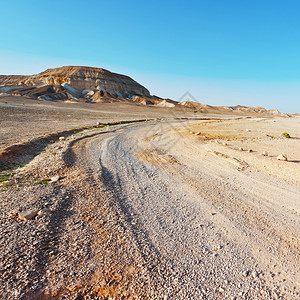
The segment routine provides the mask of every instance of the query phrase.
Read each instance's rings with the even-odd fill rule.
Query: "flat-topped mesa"
[[[128,76],[111,72],[105,69],[99,68],[76,66],[66,66],[64,67],[49,69],[36,75],[30,76],[18,82],[19,85],[36,86],[40,84],[53,85],[61,85],[75,89],[81,92],[85,90],[92,90],[92,89],[105,91],[124,98],[130,97],[134,95],[151,96],[148,90]]]

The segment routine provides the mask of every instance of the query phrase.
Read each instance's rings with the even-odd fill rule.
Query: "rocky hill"
[[[113,73],[107,70],[100,68],[73,66],[67,66],[65,67],[50,69],[35,75],[28,76],[4,75],[0,75],[0,92],[9,94],[25,96],[42,100],[68,100],[79,101],[102,102],[129,101],[134,97],[138,97],[135,102],[143,103],[149,101],[153,98],[147,89],[129,77],[121,74]]]

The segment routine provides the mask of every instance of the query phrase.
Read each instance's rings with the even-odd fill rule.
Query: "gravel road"
[[[232,149],[226,148],[214,140],[202,141],[186,139],[177,127],[188,126],[176,121],[115,126],[111,129],[70,138],[55,157],[57,165],[62,166],[59,172],[62,178],[59,191],[55,186],[40,187],[35,193],[39,199],[42,194],[52,195],[56,188],[56,199],[72,198],[65,210],[59,235],[60,241],[57,255],[47,267],[54,275],[56,265],[64,265],[61,280],[49,275],[40,285],[40,292],[22,292],[25,297],[45,298],[52,294],[59,298],[80,299],[186,299],[299,299],[299,243],[300,229],[299,206],[300,188],[298,182],[290,182],[279,176],[271,176],[253,167],[251,162],[260,160],[255,152],[248,161],[232,156]],[[73,252],[74,257],[79,251],[84,251],[78,259],[81,263],[63,261]],[[77,248],[67,248],[71,240],[77,241]],[[80,217],[85,219],[81,228],[75,220]],[[48,161],[49,173],[55,164]],[[75,271],[69,274],[71,264]],[[7,298],[14,298],[6,291]],[[43,168],[39,158],[39,168]],[[42,257],[49,260],[50,255]],[[6,195],[11,197],[9,190]]]

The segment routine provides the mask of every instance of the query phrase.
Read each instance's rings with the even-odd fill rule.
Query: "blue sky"
[[[114,72],[127,74],[148,88],[152,94],[177,100],[188,90],[200,102],[215,105],[239,105],[275,107],[284,112],[300,112],[300,1],[255,0],[159,1],[63,1],[37,1],[5,1],[1,4],[0,33],[0,74],[28,74],[37,73],[47,68],[65,65],[85,65],[106,68]]]

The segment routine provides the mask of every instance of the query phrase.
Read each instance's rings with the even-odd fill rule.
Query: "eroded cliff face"
[[[19,85],[36,86],[40,84],[53,85],[62,85],[67,84],[73,88],[83,92],[86,89],[92,89],[101,90],[123,97],[127,97],[133,95],[137,95],[150,96],[149,91],[131,78],[127,76],[111,72],[107,70],[99,68],[72,66],[50,69],[49,69],[36,75],[31,76],[23,80],[19,81]]]
[[[105,94],[106,101],[111,95],[111,100],[118,98],[126,99],[135,96],[150,97],[150,92],[144,87],[129,77],[121,74],[113,73],[107,70],[101,68],[97,68],[76,66],[67,66],[65,67],[50,69],[35,75],[27,76],[0,76],[0,91],[4,92],[11,91],[11,93],[31,96],[36,94],[36,91],[33,91],[34,88],[39,89],[46,86],[44,95],[39,93],[41,98],[45,97],[45,100],[49,100],[56,89],[61,89],[66,93],[61,100],[66,100],[66,95],[68,95],[71,100],[77,100],[83,98],[90,99],[93,95],[93,100],[101,102],[101,95]],[[55,95],[55,99],[60,98]]]

